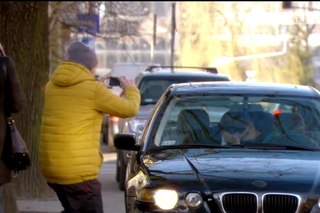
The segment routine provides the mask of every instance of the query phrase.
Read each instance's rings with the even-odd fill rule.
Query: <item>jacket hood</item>
[[[216,192],[221,191],[271,191],[276,192],[280,191],[289,192],[295,192],[314,193],[320,190],[320,162],[319,158],[320,152],[297,151],[287,150],[264,150],[232,149],[211,150],[205,149],[181,150],[176,149],[172,150],[167,150],[143,156],[143,162],[149,162],[144,164],[152,185],[157,186],[162,185],[166,185],[178,188],[183,191],[189,188],[195,188],[199,190]],[[152,164],[149,163],[152,158]]]
[[[89,70],[82,65],[74,62],[64,61],[59,64],[57,68],[54,72],[51,79],[52,83],[59,86],[69,86],[74,85],[83,81],[95,81],[95,79],[93,75],[89,72]]]

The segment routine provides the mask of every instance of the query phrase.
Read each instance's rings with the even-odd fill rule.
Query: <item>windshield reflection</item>
[[[320,113],[320,104],[319,100],[305,98],[285,97],[275,97],[273,98],[261,96],[240,97],[215,97],[206,98],[202,97],[184,98],[173,98],[165,112],[156,134],[154,146],[159,147],[167,146],[206,145],[231,147],[229,145],[260,145],[269,148],[283,146],[287,148],[319,150],[320,146]]]

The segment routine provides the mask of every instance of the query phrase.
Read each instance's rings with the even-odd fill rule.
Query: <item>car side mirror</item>
[[[124,150],[139,151],[141,147],[141,145],[137,145],[136,142],[136,137],[134,133],[117,133],[114,137],[114,144],[116,148],[120,150]]]

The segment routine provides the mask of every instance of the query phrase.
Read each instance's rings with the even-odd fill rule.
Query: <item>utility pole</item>
[[[170,63],[171,62],[170,66],[174,66],[174,54],[175,38],[176,24],[175,20],[176,12],[176,2],[173,2],[172,5],[172,12],[171,29],[171,59]]]
[[[157,31],[157,16],[155,13],[153,16],[153,39],[151,47],[151,63],[154,64],[154,55],[156,43],[157,37],[156,35]]]

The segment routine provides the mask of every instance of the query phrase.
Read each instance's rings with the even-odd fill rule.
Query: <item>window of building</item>
[[[122,53],[120,56],[120,62],[127,62],[128,60],[128,58],[127,53]]]
[[[316,67],[314,71],[314,77],[318,79],[320,79],[320,67]]]
[[[140,2],[141,6],[141,8],[143,12],[141,15],[145,15],[150,13],[152,10],[152,2]]]
[[[139,62],[140,60],[139,54],[141,53],[128,53],[127,56],[127,61],[130,62]]]
[[[250,35],[252,30],[251,25],[243,25],[241,29],[241,33],[245,35]]]
[[[257,25],[255,28],[254,32],[256,33],[254,34],[270,35],[274,35],[275,33],[275,29],[272,25],[268,25],[260,24],[262,25]]]
[[[166,50],[167,46],[166,48],[166,39],[165,38],[161,38],[161,39],[157,41],[155,48],[155,50]]]
[[[104,68],[105,66],[105,55],[103,54],[97,54],[98,62],[98,68]]]
[[[312,3],[310,4],[310,8],[316,10],[320,10],[320,2],[313,1],[309,3]]]
[[[114,63],[118,62],[118,59],[116,55],[112,54],[108,54],[107,57],[107,64],[106,64],[109,68],[113,66]]]
[[[104,50],[105,48],[105,44],[103,42],[99,41],[95,41],[95,46],[96,50]]]
[[[223,25],[218,25],[214,27],[214,34],[221,35],[222,35],[226,34],[227,30],[225,26]]]
[[[151,63],[151,57],[150,53],[142,53],[141,56],[141,62],[144,63]]]
[[[320,33],[320,24],[316,24],[314,27],[313,32],[314,33]]]
[[[166,65],[166,59],[165,54],[161,54],[157,53],[154,55],[154,63],[157,63],[162,65]]]
[[[143,50],[141,51],[146,50],[147,50],[147,51],[151,49],[151,47],[147,40],[146,40],[143,38],[141,38],[140,41],[140,50]]]
[[[135,41],[130,41],[130,44],[129,44],[131,48],[129,49],[135,50],[139,50],[140,46],[138,41],[134,40]]]
[[[106,41],[106,49],[111,50],[115,50],[119,49],[118,42],[117,40],[113,39],[109,39],[107,40]]]
[[[172,4],[169,2],[154,2],[154,7],[155,11],[154,11],[157,16],[162,17],[166,17],[170,9]]]
[[[279,34],[290,34],[290,26],[288,25],[279,25]]]
[[[118,14],[126,16],[140,16],[148,14],[149,11],[148,4],[145,3],[147,2],[133,2],[135,1],[130,2],[126,1],[124,2],[118,1],[120,2],[115,1],[111,1],[108,6],[112,5],[113,13],[114,11],[117,15]],[[111,12],[111,9],[110,10]]]

